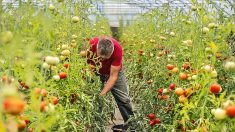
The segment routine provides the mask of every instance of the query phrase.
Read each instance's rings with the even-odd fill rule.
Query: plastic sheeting
[[[109,20],[110,26],[115,27],[119,27],[120,25],[119,21],[122,20],[124,25],[124,26],[129,24],[137,20],[136,17],[138,15],[149,11],[156,8],[160,8],[165,4],[169,4],[172,8],[172,9],[176,8],[180,8],[186,11],[190,9],[192,5],[191,0],[87,0],[88,3],[88,1],[93,5],[90,9],[105,17]],[[235,16],[234,12],[235,8],[235,0],[197,0],[198,4],[206,1],[212,4],[206,5],[211,8],[213,4],[214,9],[222,11],[227,15],[233,15]],[[47,1],[48,3],[52,3],[56,1],[57,0],[30,0],[36,5],[40,6],[44,6],[41,1]],[[8,3],[13,3],[13,7],[17,7],[19,3],[19,0],[2,0],[4,6]],[[91,20],[96,21],[96,15],[90,15],[89,17]],[[75,4],[76,2],[77,1],[83,1],[81,0],[73,0]],[[26,0],[20,0],[23,1],[28,1]]]

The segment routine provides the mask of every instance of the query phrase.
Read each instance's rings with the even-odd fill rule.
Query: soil
[[[115,120],[112,121],[114,122],[110,121],[109,122],[110,125],[107,126],[107,131],[105,132],[113,132],[111,128],[112,128],[112,126],[116,124],[116,125],[121,124],[125,123],[124,122],[120,112],[118,108],[119,107],[115,107]]]

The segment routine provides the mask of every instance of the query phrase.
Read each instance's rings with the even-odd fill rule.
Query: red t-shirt
[[[113,66],[121,66],[122,68],[122,48],[118,41],[112,38],[108,38],[113,42],[114,46],[114,50],[110,58],[108,59],[103,60],[99,61],[101,62],[101,68],[99,69],[99,73],[103,75],[110,75],[111,64]],[[97,44],[99,43],[99,39],[98,37],[94,37],[96,38],[92,38],[89,42],[90,46],[90,51],[92,51],[94,56],[92,56],[92,58],[97,57]],[[97,63],[95,64],[95,62],[89,58],[88,59],[88,63],[92,64],[93,65],[98,65]]]

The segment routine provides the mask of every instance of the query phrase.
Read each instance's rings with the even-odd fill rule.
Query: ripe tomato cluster
[[[50,101],[47,101],[47,91],[45,89],[35,88],[34,91],[35,97],[38,99],[42,99],[42,101],[40,103],[40,111],[43,112],[47,107],[50,108],[50,103],[54,104],[52,105],[57,105],[59,101],[57,97],[53,96],[50,97]],[[49,103],[49,105],[46,104]]]
[[[159,118],[155,118],[155,114],[151,113],[149,114],[148,115],[149,121],[149,125],[152,126],[157,125],[155,124],[160,124],[161,122]]]

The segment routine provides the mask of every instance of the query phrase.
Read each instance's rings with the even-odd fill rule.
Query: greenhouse
[[[230,0],[0,0],[0,113],[0,132],[235,132],[235,0]]]

